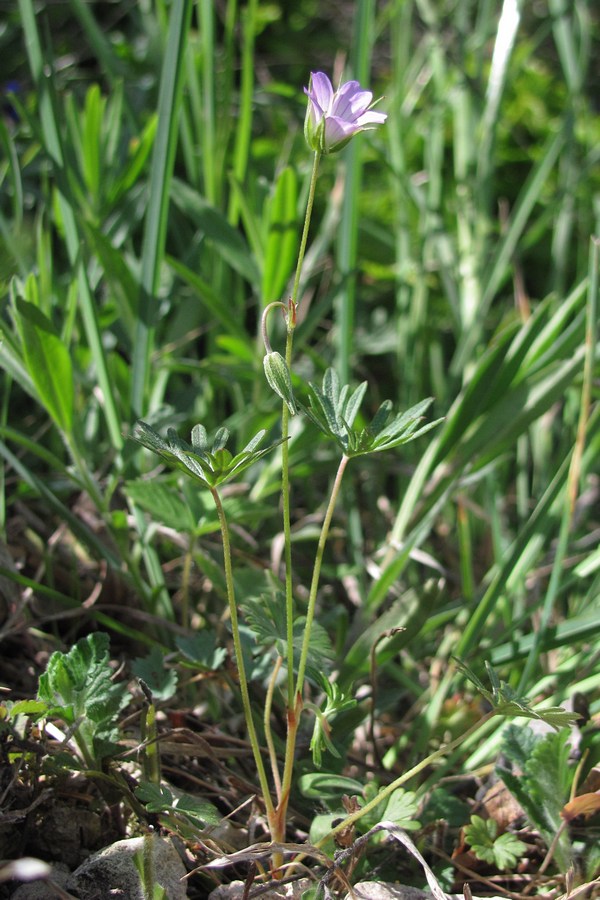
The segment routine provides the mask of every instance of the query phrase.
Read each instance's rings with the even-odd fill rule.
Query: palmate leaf
[[[113,742],[117,736],[118,715],[127,703],[129,696],[125,685],[113,682],[109,656],[109,636],[100,632],[94,632],[76,643],[67,654],[57,650],[50,656],[45,673],[40,676],[37,700],[34,705],[22,706],[16,703],[11,711],[15,714],[23,713],[34,716],[55,717],[70,726],[76,726],[76,735],[79,741],[84,744],[91,757],[98,759],[112,754],[117,747]]]
[[[503,765],[498,765],[495,770],[526,813],[532,823],[540,832],[549,848],[553,844],[556,863],[563,872],[571,865],[572,851],[569,834],[563,827],[562,811],[569,798],[576,766],[568,764],[571,748],[569,741],[569,732],[566,728],[557,733],[552,732],[542,735],[535,734],[527,727],[510,726],[503,735],[502,752],[507,761],[513,764],[513,771]]]
[[[249,598],[242,604],[241,609],[257,643],[266,650],[272,650],[285,659],[287,655],[287,636],[285,614],[285,595],[274,587],[271,592],[262,594],[257,597]],[[335,655],[326,631],[319,623],[313,621],[310,646],[307,661],[307,674],[312,681],[320,684],[323,673]],[[299,659],[304,635],[305,619],[302,615],[295,620],[293,628],[294,658],[296,664]]]
[[[502,871],[514,867],[527,850],[527,846],[513,834],[505,833],[498,836],[498,824],[493,818],[485,820],[477,815],[472,815],[470,824],[465,827],[465,837],[478,859],[493,864]]]
[[[322,754],[326,749],[337,758],[341,756],[333,742],[331,728],[329,720],[336,715],[356,706],[357,702],[355,698],[344,693],[337,683],[329,681],[322,670],[314,672],[314,680],[323,690],[325,696],[323,704],[320,708],[311,703],[306,703],[304,708],[311,709],[315,715],[315,722],[310,747],[314,766],[320,768],[322,760]]]
[[[570,725],[577,720],[578,715],[559,707],[540,708],[534,709],[526,698],[520,698],[509,685],[499,679],[497,674],[487,661],[486,667],[491,684],[491,690],[487,689],[481,681],[469,667],[463,662],[454,657],[458,669],[473,683],[499,714],[507,716],[523,717],[542,721],[557,729]]]
[[[304,413],[323,433],[334,439],[347,457],[355,457],[398,447],[424,434],[439,423],[441,419],[421,426],[423,415],[432,402],[431,398],[422,401],[406,411],[392,417],[392,403],[388,400],[384,401],[367,427],[360,429],[354,428],[354,423],[368,385],[364,381],[351,394],[349,385],[340,386],[339,379],[333,368],[325,372],[321,388],[309,383],[309,406],[302,406]]]
[[[226,449],[230,431],[224,427],[219,428],[214,437],[211,445],[205,428],[200,424],[193,427],[191,435],[191,444],[184,441],[172,427],[167,430],[167,435],[164,439],[146,422],[139,419],[130,438],[156,454],[171,466],[182,471],[210,489],[238,475],[281,443],[279,440],[265,448],[259,449],[266,433],[264,430],[259,431],[238,454],[234,455]]]

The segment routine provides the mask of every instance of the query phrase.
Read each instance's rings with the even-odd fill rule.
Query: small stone
[[[141,867],[144,852],[151,852],[155,883],[164,889],[169,900],[185,900],[187,893],[186,882],[181,880],[186,874],[186,869],[177,851],[171,842],[156,835],[152,834],[143,837],[133,838],[117,842],[89,857],[73,874],[67,885],[67,890],[72,891],[82,900],[104,900],[108,897],[121,898],[128,900],[143,900],[147,896],[144,892],[137,865]]]

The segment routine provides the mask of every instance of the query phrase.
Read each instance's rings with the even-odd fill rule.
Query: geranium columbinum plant
[[[421,425],[421,416],[431,401],[427,400],[403,414],[391,417],[391,403],[384,403],[369,424],[353,427],[367,385],[354,389],[340,385],[336,374],[328,369],[321,388],[305,385],[305,402],[296,401],[290,373],[300,278],[309,230],[320,157],[342,148],[356,134],[383,124],[387,115],[373,110],[373,94],[355,81],[343,82],[336,92],[326,74],[319,72],[311,74],[305,128],[306,140],[315,154],[303,230],[291,296],[285,303],[278,301],[264,308],[262,330],[266,348],[265,373],[272,390],[283,400],[281,430],[283,524],[284,539],[285,603],[275,605],[285,630],[285,640],[277,640],[277,656],[267,696],[263,724],[268,755],[265,759],[253,718],[239,632],[228,524],[217,486],[240,473],[269,451],[258,447],[265,435],[261,432],[235,456],[225,448],[229,432],[222,427],[210,443],[202,425],[194,428],[190,445],[169,429],[165,440],[144,422],[138,422],[133,438],[162,457],[168,463],[191,476],[212,494],[218,511],[223,542],[225,575],[241,697],[272,840],[273,872],[282,866],[287,817],[298,731],[303,712],[313,712],[317,723],[312,746],[315,765],[319,764],[321,748],[336,752],[330,736],[328,718],[354,701],[329,688],[326,674],[320,671],[316,680],[309,664],[311,639],[316,640],[318,630],[313,625],[323,556],[345,468],[351,458],[390,449],[417,437],[431,426]],[[289,417],[301,410],[309,422],[334,439],[341,449],[341,458],[328,501],[317,546],[306,611],[296,611],[292,567],[289,467],[288,451]],[[282,771],[271,729],[271,705],[281,669],[286,671],[287,732]],[[266,319],[275,306],[284,310],[287,329],[285,356],[270,349]],[[307,680],[313,681],[313,690],[325,695],[323,708],[305,698]],[[271,768],[272,789],[267,774],[267,764]]]
[[[346,81],[334,92],[332,84],[328,76],[321,72],[311,73],[309,88],[304,89],[309,99],[305,121],[305,134],[307,142],[312,149],[326,154],[342,149],[356,133],[372,129],[386,121],[387,115],[373,109],[374,104],[372,92],[363,89],[357,80]]]

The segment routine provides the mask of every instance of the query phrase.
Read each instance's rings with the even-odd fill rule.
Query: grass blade
[[[175,0],[172,6],[158,102],[158,118],[160,125],[157,131],[152,159],[149,190],[150,194],[144,233],[141,266],[141,291],[132,362],[131,405],[134,416],[139,417],[145,414],[145,404],[149,386],[150,364],[153,348],[157,309],[157,294],[160,272],[164,256],[170,187],[178,133],[179,111],[184,80],[185,49],[192,11],[192,0]]]

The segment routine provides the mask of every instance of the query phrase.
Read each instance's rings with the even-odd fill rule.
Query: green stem
[[[321,529],[315,560],[309,596],[302,648],[300,656],[298,676],[294,693],[295,703],[288,711],[287,735],[283,776],[281,786],[280,800],[277,809],[277,834],[272,836],[274,840],[284,840],[286,811],[290,793],[294,761],[296,740],[302,708],[302,695],[313,619],[323,557],[332,518],[345,469],[350,458],[344,455],[340,462]]]
[[[291,298],[291,303],[295,306],[298,301],[298,293],[301,274],[306,248],[314,200],[318,169],[321,156],[321,151],[317,150],[314,155],[313,165],[303,229]]]
[[[271,725],[271,714],[273,698],[277,678],[283,661],[281,656],[278,654],[269,683],[265,700],[264,719],[265,740],[267,745],[274,785],[278,803],[281,801],[281,781],[276,752]]]
[[[502,714],[501,708],[496,708],[489,712],[463,734],[449,743],[442,746],[384,788],[369,802],[363,807],[348,816],[340,822],[329,832],[315,843],[314,847],[320,847],[336,834],[352,825],[374,809],[386,799],[403,784],[436,761],[451,752],[458,747],[493,717]]]
[[[224,570],[236,661],[238,672],[240,692],[248,733],[269,823],[274,821],[275,813],[265,769],[252,715],[248,686],[243,657],[235,595],[231,557],[231,548],[227,521],[219,493],[216,487],[210,487],[211,492],[217,510],[223,543]]]
[[[289,412],[287,405],[282,403],[282,508],[284,541],[286,616],[288,709],[288,717],[293,716],[295,705],[294,674],[293,625],[294,620],[293,577],[291,545],[291,505],[289,471]],[[288,308],[285,358],[288,369],[291,369],[294,330],[296,326],[296,311],[301,273],[308,239],[316,186],[321,151],[315,151],[301,241],[291,297]]]
[[[295,693],[301,697],[303,693],[305,673],[311,637],[312,624],[314,617],[317,594],[323,557],[325,548],[329,533],[330,526],[345,470],[350,458],[343,454],[340,461],[329,500],[318,543],[309,595],[306,619]]]
[[[297,733],[301,708],[301,698],[297,698],[294,686],[294,653],[293,636],[294,614],[292,558],[291,547],[291,508],[289,466],[289,410],[284,402],[282,408],[282,510],[284,541],[287,660],[287,728],[284,770],[281,786],[278,790],[278,804],[271,823],[271,838],[277,842],[285,841],[286,818],[291,782]],[[286,346],[285,355],[286,365],[291,369],[294,330],[296,326],[296,313],[300,280],[308,239],[321,152],[315,151],[303,228],[291,297],[288,302]]]

